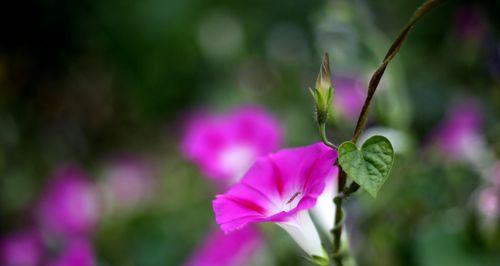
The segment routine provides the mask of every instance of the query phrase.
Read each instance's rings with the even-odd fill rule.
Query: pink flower
[[[334,94],[333,107],[337,113],[343,117],[348,120],[355,121],[359,115],[363,105],[365,96],[365,92],[363,84],[361,81],[355,78],[346,76],[334,78],[335,91]]]
[[[448,157],[455,160],[467,160],[481,157],[482,149],[483,147],[481,133],[481,117],[478,106],[473,102],[470,102],[461,104],[451,109],[445,121],[434,131],[432,135],[434,142],[442,153]]]
[[[218,228],[212,231],[202,245],[193,255],[186,264],[186,266],[211,266],[215,265],[220,266],[232,266],[249,265],[252,257],[255,253],[263,244],[263,237],[256,228],[250,226],[240,230],[236,231],[226,235],[221,231]]]
[[[197,163],[205,174],[209,177],[217,180],[230,181],[237,181],[254,161],[257,157],[268,153],[278,148],[282,138],[281,128],[276,120],[263,110],[257,107],[247,107],[234,110],[225,115],[206,115],[198,114],[195,119],[191,120],[188,124],[182,145],[183,152],[187,158]]]
[[[338,170],[338,166],[334,166],[331,174],[325,181],[325,187],[322,193],[317,199],[316,204],[311,210],[312,213],[318,222],[321,228],[326,235],[331,236],[331,231],[334,227],[335,212],[336,208],[334,202],[333,204],[333,199],[337,194]]]
[[[29,266],[40,265],[44,251],[43,248],[43,244],[40,236],[35,232],[27,230],[29,231],[23,231],[12,233],[3,238],[0,243],[0,264],[6,266]]]
[[[248,224],[262,222],[274,222],[287,231],[292,237],[309,255],[324,256],[324,252],[318,234],[311,220],[307,210],[315,206],[316,200],[324,190],[326,180],[333,174],[334,169],[333,165],[337,156],[335,152],[320,142],[309,146],[282,150],[258,159],[245,175],[241,181],[232,187],[229,191],[222,195],[217,195],[213,203],[216,219],[222,230],[227,233],[244,227]]]
[[[76,239],[71,239],[58,258],[51,263],[50,266],[92,266],[96,265],[93,251],[91,243],[87,240],[78,238]]]
[[[147,162],[134,156],[123,156],[113,160],[106,165],[103,175],[103,181],[101,186],[105,203],[109,211],[122,210],[120,211],[130,210],[136,207],[149,198],[153,189],[153,170]]]
[[[487,187],[482,190],[479,195],[477,202],[477,206],[479,210],[485,217],[490,218],[496,218],[500,216],[500,189],[495,187]]]
[[[53,178],[49,183],[42,196],[38,211],[39,221],[43,229],[49,233],[59,236],[63,236],[82,235],[90,233],[94,228],[99,218],[98,207],[98,195],[95,187],[88,179],[84,172],[75,166],[66,166],[57,170]]]

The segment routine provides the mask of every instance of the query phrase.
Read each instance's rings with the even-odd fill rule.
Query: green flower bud
[[[318,123],[325,123],[327,119],[328,115],[329,105],[330,107],[333,97],[333,88],[331,85],[331,74],[329,62],[329,57],[327,53],[325,53],[322,63],[320,71],[316,80],[316,84],[315,88],[309,89],[315,101],[316,107],[316,112]]]

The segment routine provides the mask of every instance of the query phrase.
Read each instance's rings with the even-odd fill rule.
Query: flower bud
[[[325,53],[322,63],[321,68],[316,81],[316,86],[312,89],[310,88],[311,93],[315,101],[316,107],[316,112],[318,123],[325,123],[327,119],[329,107],[332,101],[333,95],[333,89],[331,83],[331,73],[329,63],[329,57],[327,53]]]

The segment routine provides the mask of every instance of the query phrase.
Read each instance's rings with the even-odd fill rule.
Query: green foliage
[[[318,123],[325,123],[327,119],[328,115],[329,105],[331,104],[333,96],[333,89],[334,88],[330,87],[325,91],[327,92],[324,92],[315,88],[310,88],[310,91],[315,101],[316,107],[316,111],[317,119]]]
[[[352,141],[347,141],[341,144],[338,149],[339,157],[339,163],[345,172],[371,195],[375,197],[387,178],[393,164],[394,158],[394,150],[389,140],[385,137],[377,135],[370,138],[365,142],[364,142],[360,150]]]
[[[306,258],[309,260],[315,265],[320,266],[326,266],[330,265],[330,263],[328,259],[324,257],[316,256],[315,255],[311,258]]]

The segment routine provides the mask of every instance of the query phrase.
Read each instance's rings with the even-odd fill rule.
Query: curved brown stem
[[[389,63],[398,53],[413,26],[419,21],[422,16],[444,1],[445,0],[427,0],[423,5],[418,8],[392,44],[385,56],[383,61],[373,74],[369,82],[367,96],[365,100],[354,131],[353,133],[352,140],[355,144],[359,138],[366,125],[370,104],[382,77]],[[337,266],[343,265],[342,257],[339,253],[341,246],[341,239],[344,216],[342,209],[342,200],[359,189],[359,185],[353,181],[346,189],[347,174],[339,167],[338,185],[337,187],[339,196],[334,199],[337,211],[335,217],[335,227],[332,231],[334,241],[333,246],[333,252],[332,256]]]
[[[369,83],[368,88],[367,96],[365,100],[354,131],[352,139],[353,143],[357,141],[365,126],[368,118],[368,112],[373,96],[386,69],[391,60],[396,56],[407,37],[410,31],[420,18],[439,4],[445,0],[427,0],[423,5],[418,8],[409,21],[394,41],[386,54],[382,63],[376,70],[372,76]]]

